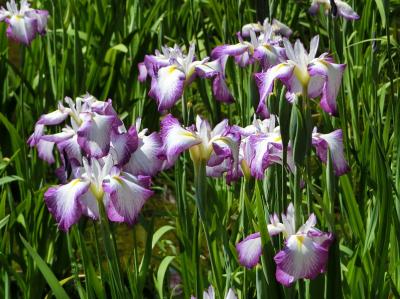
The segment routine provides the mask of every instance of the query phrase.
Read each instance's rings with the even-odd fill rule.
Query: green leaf
[[[59,299],[68,299],[69,297],[54,274],[49,267],[45,262],[37,253],[33,247],[20,235],[21,240],[30,255],[35,262],[42,274],[52,290],[55,297]]]
[[[163,295],[163,288],[165,275],[168,268],[170,264],[174,259],[176,257],[172,256],[166,256],[162,261],[158,269],[157,274],[156,286],[158,294],[159,294],[159,298],[164,298]]]
[[[22,181],[24,180],[20,177],[13,175],[12,176],[8,176],[0,178],[0,186],[3,185],[16,181]]]

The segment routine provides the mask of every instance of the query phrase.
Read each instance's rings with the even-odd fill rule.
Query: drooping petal
[[[313,279],[317,277],[321,273],[325,271],[325,267],[328,259],[328,251],[331,242],[326,242],[323,244],[319,244],[313,240],[313,236],[302,234],[289,236],[286,242],[285,248],[276,254],[274,258],[277,266],[276,273],[276,279],[285,286],[289,286],[297,280],[302,278]]]
[[[214,79],[213,84],[213,93],[216,99],[221,102],[229,104],[234,102],[234,99],[229,89],[225,80],[225,78],[222,74],[218,74]]]
[[[38,155],[41,159],[46,161],[47,163],[51,164],[55,162],[54,156],[53,154],[53,150],[55,143],[41,139],[40,139],[36,146],[37,146],[38,154]]]
[[[163,162],[159,157],[161,153],[162,143],[160,136],[157,132],[154,132],[148,136],[140,137],[137,150],[132,153],[128,162],[124,167],[124,171],[131,173],[133,175],[146,175],[153,176],[161,170]]]
[[[293,31],[286,25],[276,19],[273,19],[272,21],[272,25],[274,33],[280,35],[284,36],[288,38],[289,38]]]
[[[313,133],[312,138],[312,142],[320,159],[325,163],[327,163],[327,159],[328,147],[330,153],[335,172],[335,174],[339,176],[344,174],[349,171],[349,167],[344,155],[343,138],[341,129],[339,129],[327,134]]]
[[[195,135],[196,134],[181,127],[179,121],[171,115],[169,113],[161,122],[161,136],[163,143],[163,152],[166,157],[166,161],[173,163],[180,154],[184,151],[195,145],[199,144],[203,141]]]
[[[336,3],[338,16],[342,16],[344,18],[348,20],[358,20],[360,17],[352,8],[348,3],[338,0],[336,0],[335,3]]]
[[[44,129],[44,125],[38,124],[35,125],[34,133],[28,138],[27,143],[30,147],[32,147],[36,146],[39,141],[43,135]]]
[[[286,64],[282,63],[275,66],[271,68],[266,72],[260,73],[256,73],[255,76],[256,82],[259,90],[260,98],[260,102],[265,102],[268,95],[272,92],[274,81],[277,79],[285,80],[284,79],[290,78],[293,71],[293,66]]]
[[[110,178],[109,182],[103,181],[103,190],[109,195],[110,201],[116,212],[122,217],[124,222],[131,225],[134,224],[146,200],[154,194],[149,188],[151,182],[150,177],[146,177],[142,176],[136,177],[126,173],[122,173],[119,175],[115,175]]]
[[[44,195],[44,199],[48,208],[50,212],[55,218],[58,224],[59,229],[66,231],[75,223],[78,221],[82,213],[81,206],[79,201],[81,196],[86,193],[89,187],[89,183],[79,179],[75,179],[67,184],[49,188]]]
[[[132,126],[127,132],[121,133],[116,132],[116,130],[112,130],[111,135],[111,144],[113,149],[112,153],[115,157],[115,165],[120,166],[126,164],[129,160],[133,152],[137,149],[138,145],[138,135],[134,126]]]
[[[149,92],[149,96],[154,97],[158,104],[158,110],[160,111],[167,110],[173,107],[176,102],[182,97],[186,77],[185,74],[174,65],[164,67],[160,68],[156,76],[152,78],[152,84],[151,89]]]
[[[24,16],[15,15],[5,21],[8,23],[7,36],[12,39],[16,41],[24,44],[28,46],[35,37],[37,30],[37,19]]]
[[[25,15],[36,20],[37,30],[37,31],[40,35],[44,35],[46,32],[46,28],[49,14],[48,11],[44,10],[38,10],[30,9]]]
[[[240,44],[230,45],[222,45],[218,46],[212,50],[211,55],[212,59],[216,59],[222,56],[226,55],[233,56],[237,56],[242,54],[247,51],[249,46],[245,44],[239,43]]]
[[[240,264],[248,268],[252,268],[256,266],[262,253],[262,249],[261,238],[260,233],[255,233],[250,235],[236,245],[236,249],[238,254]]]
[[[70,110],[67,108],[63,109],[59,109],[47,114],[42,115],[39,119],[37,123],[37,124],[48,125],[57,125],[64,121],[68,116]]]
[[[138,64],[138,68],[139,72],[138,79],[140,82],[145,82],[147,78],[148,74],[148,72],[146,66],[144,62],[142,62]]]
[[[78,135],[78,143],[90,157],[99,158],[106,156],[108,154],[110,147],[111,132],[113,125],[115,121],[115,117],[108,115],[100,115],[96,114],[83,122],[77,133]]]
[[[82,164],[82,155],[81,148],[78,142],[78,137],[76,134],[71,138],[67,139],[58,143],[57,142],[57,147],[60,154],[65,158],[63,159],[68,159],[68,162],[73,166],[83,165]]]
[[[315,62],[309,67],[309,72],[311,76],[319,75],[325,77],[325,84],[322,93],[322,97],[320,103],[323,110],[332,115],[337,115],[337,105],[336,100],[340,87],[342,78],[346,65],[344,64],[336,64],[328,62],[322,59],[318,59],[313,61]]]
[[[85,215],[95,220],[99,219],[99,214],[100,216],[99,210],[98,201],[92,192],[89,191],[87,192],[81,196],[80,200],[82,212]]]

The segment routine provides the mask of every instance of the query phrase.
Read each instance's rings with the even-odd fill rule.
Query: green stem
[[[222,274],[218,269],[215,258],[214,253],[211,242],[210,235],[210,226],[207,220],[205,210],[205,205],[207,192],[206,161],[202,160],[195,163],[195,188],[196,192],[195,196],[196,202],[203,228],[210,257],[212,272],[214,280],[214,284],[218,298],[222,298],[221,294],[222,286]]]
[[[115,239],[111,230],[108,220],[106,212],[105,207],[102,200],[98,200],[98,202],[100,213],[100,226],[102,234],[105,251],[107,259],[109,265],[109,269],[111,276],[111,287],[114,294],[116,298],[122,298],[126,295],[124,287],[122,283],[123,282],[120,268]]]

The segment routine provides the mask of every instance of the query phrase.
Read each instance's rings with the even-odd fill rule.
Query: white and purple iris
[[[212,285],[210,285],[208,289],[203,292],[203,299],[215,299],[215,291]],[[225,299],[237,299],[237,297],[235,293],[232,288],[230,288],[227,293],[225,297]],[[191,299],[196,299],[196,297],[192,296],[191,295]]]
[[[220,45],[213,49],[211,56],[214,60],[224,56],[233,56],[237,64],[241,67],[245,67],[259,60],[263,70],[265,70],[281,61],[284,57],[284,49],[279,45],[281,40],[280,36],[275,35],[273,27],[265,20],[262,30],[256,30],[261,33],[257,36],[255,31],[251,28],[252,24],[249,24],[249,28],[245,27],[244,33],[250,37],[250,41],[244,40],[240,33],[236,34],[239,40],[239,43],[232,45]]]
[[[195,164],[202,162],[207,163],[207,172],[209,176],[218,176],[227,171],[228,179],[235,179],[238,175],[238,164],[240,137],[237,133],[233,132],[228,124],[228,120],[224,120],[218,124],[211,130],[210,124],[199,116],[196,119],[196,125],[186,128],[182,127],[178,120],[171,115],[167,115],[161,122],[161,135],[163,143],[163,151],[168,165],[173,165],[180,154],[186,150],[189,150],[191,158]]]
[[[281,36],[283,36],[289,38],[292,33],[292,31],[288,26],[281,22],[275,19],[273,19],[271,23],[270,23],[268,18],[266,18],[262,25],[260,22],[256,23],[252,23],[246,24],[242,27],[241,34],[244,37],[249,37],[250,35],[250,31],[254,31],[256,33],[263,34],[267,31],[269,27],[269,24],[272,28],[273,33],[277,39]]]
[[[273,115],[268,119],[261,120],[255,118],[252,125],[242,128],[238,126],[234,126],[233,130],[237,131],[241,136],[241,140],[239,156],[240,166],[243,175],[247,177],[252,176],[258,179],[263,179],[265,171],[267,168],[274,164],[283,164],[283,146],[280,131],[280,127],[276,125],[277,117]],[[289,146],[287,150],[287,164],[290,170],[294,172],[294,162],[291,147]]]
[[[31,9],[29,3],[25,0],[21,1],[19,10],[15,0],[11,0],[6,3],[6,8],[2,7],[0,9],[0,22],[4,21],[8,24],[7,31],[7,36],[12,39],[16,41],[24,44],[29,45],[36,36],[37,34],[44,35],[46,31],[46,27],[48,18],[48,11],[44,10]]]
[[[139,80],[143,82],[149,75],[151,78],[151,88],[148,95],[157,101],[159,111],[163,111],[172,108],[175,104],[182,96],[184,92],[184,88],[192,83],[196,76],[196,66],[204,63],[209,60],[206,58],[200,61],[195,60],[195,48],[194,44],[191,44],[187,55],[177,46],[173,48],[162,47],[162,53],[158,52],[154,55],[146,55],[144,62],[139,63]]]
[[[328,150],[333,163],[334,171],[337,176],[340,176],[348,172],[350,169],[344,155],[343,138],[341,129],[336,130],[328,134],[322,134],[317,132],[315,127],[312,136],[312,143],[316,150],[317,154],[322,162],[327,163],[328,155]]]
[[[329,14],[329,12],[334,11],[335,11],[335,16],[339,16],[344,18],[348,20],[358,20],[360,17],[352,8],[350,5],[343,1],[339,0],[332,0],[334,1],[326,0],[313,0],[311,5],[309,9],[309,13],[313,15],[317,14],[317,13],[322,5],[325,15]],[[333,6],[331,2],[333,2],[335,6],[335,8],[333,8]]]
[[[59,228],[66,231],[84,215],[98,220],[99,214],[99,203],[104,204],[108,217],[112,221],[134,223],[144,203],[153,193],[150,189],[151,177],[163,168],[164,161],[160,159],[161,153],[161,137],[155,132],[147,136],[146,129],[137,134],[140,127],[140,120],[127,131],[112,106],[111,99],[106,102],[98,100],[89,94],[78,98],[73,102],[68,96],[65,100],[69,107],[59,103],[57,110],[41,116],[35,127],[35,131],[28,140],[28,144],[37,148],[39,157],[49,163],[55,163],[53,152],[55,145],[62,160],[62,166],[56,171],[63,184],[58,186],[49,188],[45,195],[46,204],[58,223]],[[52,126],[61,124],[69,118],[69,122],[59,133],[51,134],[45,134],[46,126]]]
[[[155,55],[146,55],[144,61],[138,64],[139,74],[139,81],[144,82],[148,76],[151,78],[151,88],[148,95],[157,101],[159,111],[167,110],[173,107],[177,101],[181,98],[184,92],[184,88],[192,83],[196,77],[207,78],[214,78],[213,83],[213,94],[218,101],[229,103],[233,102],[233,98],[226,83],[225,72],[226,57],[222,57],[213,61],[209,62],[209,57],[199,60],[195,60],[195,47],[193,43],[189,48],[188,55],[184,54],[181,48],[176,45],[172,48],[162,47],[162,52],[156,51]]]
[[[83,165],[77,172],[76,177],[66,184],[50,187],[45,193],[44,198],[49,210],[56,220],[60,229],[66,231],[84,215],[94,219],[99,219],[99,204],[103,204],[106,209],[109,220],[117,222],[124,222],[133,225],[137,218],[139,213],[147,199],[152,196],[153,192],[149,189],[152,179],[148,176],[136,176],[122,171],[115,163],[111,154],[103,158],[87,160],[83,157]]]
[[[295,213],[293,205],[289,204],[286,214],[282,214],[282,223],[276,214],[270,217],[270,224],[268,224],[268,233],[272,236],[282,233],[285,239],[285,243],[283,249],[276,254],[274,258],[276,265],[276,280],[285,286],[289,286],[299,279],[315,279],[319,274],[324,272],[328,258],[329,248],[332,243],[334,238],[332,233],[326,233],[315,228],[316,222],[315,214],[311,214],[308,220],[296,232]],[[240,264],[248,268],[252,268],[256,266],[262,253],[262,246],[260,233],[255,233],[250,235],[236,245]]]
[[[119,163],[123,164],[127,162],[131,153],[136,149],[138,140],[137,134],[135,128],[133,127],[127,131],[118,117],[112,106],[112,101],[108,100],[107,102],[99,101],[91,95],[86,96],[77,98],[75,102],[70,98],[66,97],[65,102],[69,105],[66,107],[60,102],[57,110],[41,116],[35,126],[35,131],[28,140],[29,146],[38,146],[38,156],[49,163],[54,163],[53,149],[55,145],[64,159],[68,159],[72,165],[82,165],[82,156],[101,158],[108,154],[111,147],[115,147],[118,155]],[[44,134],[45,127],[62,124],[69,117],[69,124],[65,125],[61,132],[54,134]]]
[[[319,42],[319,36],[315,36],[311,41],[310,46],[310,52],[308,53],[301,42],[298,39],[293,46],[287,39],[283,39],[287,60],[284,61],[268,69],[266,72],[256,73],[255,76],[260,95],[260,101],[256,112],[268,117],[268,110],[266,106],[266,99],[273,90],[275,80],[279,79],[287,87],[288,91],[286,94],[287,101],[293,102],[296,94],[302,94],[311,98],[315,98],[321,96],[320,104],[323,110],[332,115],[337,115],[337,106],[336,99],[339,91],[344,70],[346,66],[345,64],[337,64],[333,63],[333,59],[325,53],[316,58]]]

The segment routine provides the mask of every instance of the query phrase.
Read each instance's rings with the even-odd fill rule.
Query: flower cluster
[[[282,233],[285,240],[284,248],[275,255],[274,259],[276,264],[276,279],[285,286],[289,286],[297,280],[302,278],[313,279],[318,275],[325,271],[328,255],[329,248],[333,241],[333,237],[332,233],[326,233],[315,228],[316,222],[316,218],[314,214],[310,215],[308,220],[296,232],[295,213],[293,205],[289,204],[286,214],[282,214],[282,223],[276,214],[270,217],[270,224],[268,224],[268,233],[272,236]],[[236,245],[237,250],[240,263],[248,268],[253,268],[257,264],[262,253],[262,246],[260,232],[250,235]]]
[[[45,202],[57,221],[60,229],[68,230],[83,214],[94,219],[99,219],[99,204],[103,204],[107,211],[108,218],[112,221],[123,222],[133,224],[145,202],[153,193],[150,189],[151,177],[163,168],[163,162],[160,157],[161,140],[157,132],[147,136],[145,130],[137,134],[140,127],[140,120],[133,126],[127,130],[112,106],[111,100],[101,102],[89,94],[82,98],[78,97],[75,102],[66,97],[67,108],[60,102],[56,111],[41,116],[35,127],[35,131],[28,140],[28,145],[37,147],[39,157],[51,164],[55,161],[53,151],[56,146],[62,165],[57,172],[63,184],[58,186],[49,188],[45,194]],[[60,132],[53,134],[45,134],[46,127],[64,123],[69,118],[69,122]]]
[[[2,7],[0,9],[0,22],[4,21],[8,24],[7,31],[7,36],[12,39],[16,41],[24,44],[29,45],[36,36],[37,34],[44,35],[46,31],[46,27],[48,18],[48,11],[44,10],[31,9],[27,0],[22,0],[20,4],[20,10],[14,0],[10,0],[10,1],[6,3],[6,8]]]

